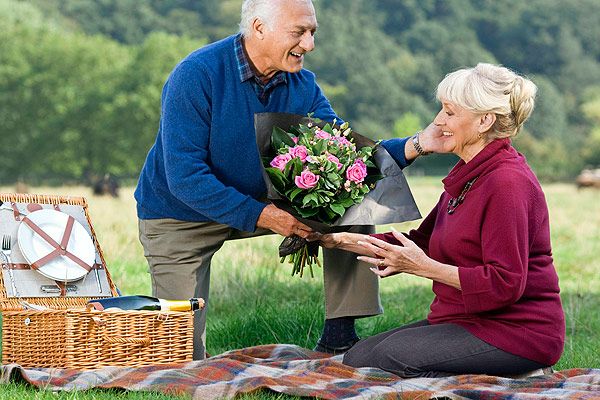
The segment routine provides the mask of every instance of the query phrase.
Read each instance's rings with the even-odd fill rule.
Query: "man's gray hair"
[[[255,18],[260,18],[262,22],[266,24],[270,28],[272,28],[273,20],[277,10],[280,5],[280,1],[268,0],[244,0],[242,6],[241,14],[240,31],[244,37],[247,37],[251,31],[252,24]]]

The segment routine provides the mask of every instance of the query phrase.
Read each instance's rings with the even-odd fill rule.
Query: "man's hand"
[[[451,142],[444,139],[441,127],[437,126],[432,122],[420,133],[419,137],[419,141],[421,146],[426,152],[443,153],[448,153],[452,151],[453,147]]]
[[[449,153],[452,149],[447,146],[446,147],[447,141],[443,139],[442,129],[433,123],[430,123],[419,135],[419,143],[425,152],[444,153]],[[419,155],[417,152],[411,139],[406,141],[405,148],[405,156],[407,160],[415,159]]]
[[[269,204],[262,211],[257,222],[257,227],[267,229],[286,237],[294,235],[299,236],[306,239],[313,231],[311,228],[299,221],[289,213],[278,208],[274,204]]]

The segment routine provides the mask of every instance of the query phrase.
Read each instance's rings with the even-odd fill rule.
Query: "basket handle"
[[[95,316],[91,318],[95,325],[96,324],[101,331],[101,334],[104,341],[113,344],[132,344],[139,345],[143,347],[148,347],[151,343],[151,338],[147,336],[143,338],[132,338],[112,337],[107,334],[105,330],[105,321],[99,317]],[[85,307],[90,311],[94,307],[92,304],[89,304]]]
[[[148,347],[151,343],[150,337],[140,338],[129,338],[113,337],[109,337],[106,333],[102,333],[102,336],[105,341],[112,344],[135,344],[140,345],[143,347]]]

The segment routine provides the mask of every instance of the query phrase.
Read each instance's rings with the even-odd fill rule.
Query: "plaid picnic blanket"
[[[195,399],[227,399],[239,394],[265,389],[296,396],[308,396],[329,399],[396,399],[514,399],[600,399],[600,369],[572,369],[526,379],[512,379],[481,375],[464,375],[442,378],[426,378],[404,379],[376,368],[353,368],[341,364],[341,356],[331,357],[292,345],[266,345],[231,351],[205,360],[173,365],[136,368],[109,367],[93,371],[83,371],[64,369],[25,369],[15,364],[2,366],[0,370],[0,384],[21,378],[36,386],[52,390],[83,390],[91,388],[118,388],[161,392],[169,394],[191,395]]]

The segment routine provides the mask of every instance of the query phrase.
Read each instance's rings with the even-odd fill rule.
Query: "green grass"
[[[281,238],[272,235],[263,237],[226,243],[213,259],[211,290],[211,305],[207,328],[207,348],[209,353],[216,354],[233,349],[267,343],[291,343],[311,348],[319,336],[324,316],[322,278],[319,272],[315,279],[290,277],[291,265],[279,265],[276,250]],[[564,355],[554,369],[585,367],[600,368],[600,351],[597,345],[600,341],[600,280],[598,272],[600,265],[600,190],[577,190],[570,184],[551,184],[544,186],[549,205],[555,262],[560,278],[564,308],[567,318],[567,339]],[[113,278],[124,294],[150,294],[150,280],[137,235],[137,227],[132,189],[124,189],[119,200],[92,196],[86,187],[36,188],[31,192],[81,195],[88,198],[91,217]],[[359,320],[357,326],[359,335],[364,337],[425,317],[432,297],[429,280],[403,275],[381,280],[381,295],[385,311],[383,315]],[[113,399],[157,399],[177,398],[155,394],[96,390],[81,392],[56,394],[39,390],[21,383],[0,386],[0,399]],[[435,203],[441,191],[440,179],[435,178],[409,178],[417,203],[425,215]],[[260,392],[243,399],[290,398],[265,392]],[[398,230],[407,230],[419,223],[396,224]]]

